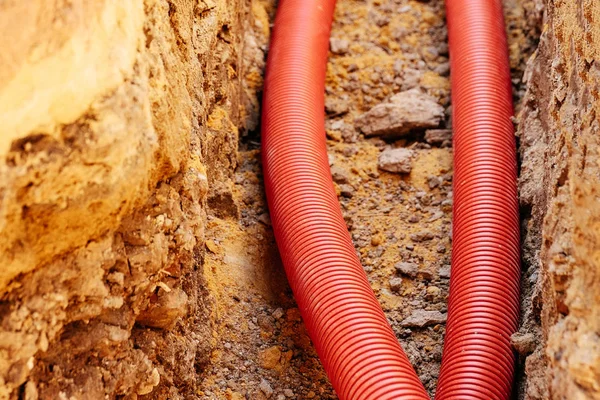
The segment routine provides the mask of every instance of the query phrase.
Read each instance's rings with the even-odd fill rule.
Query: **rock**
[[[394,277],[389,280],[389,283],[391,291],[394,292],[399,293],[401,289],[402,283],[402,278],[398,277]]]
[[[440,297],[441,291],[441,289],[436,286],[428,286],[426,290],[426,297],[425,295],[426,300],[431,301],[432,301]]]
[[[273,317],[264,315],[259,315],[257,319],[257,323],[262,329],[263,330],[267,332],[273,332],[275,328],[274,325],[274,321]]]
[[[451,270],[450,265],[444,265],[439,269],[439,273],[438,273],[440,278],[450,278]]]
[[[331,167],[331,172],[333,181],[339,184],[345,184],[349,182],[349,176],[346,170],[338,166],[334,165],[332,166]]]
[[[410,173],[412,169],[412,165],[413,151],[405,148],[398,148],[396,149],[389,149],[385,150],[379,155],[378,162],[378,168],[385,171],[395,173]]]
[[[406,134],[415,129],[436,128],[444,117],[444,108],[437,102],[435,98],[423,93],[418,89],[413,89],[393,95],[389,102],[377,105],[356,119],[355,124],[366,136],[401,136]]]
[[[259,352],[259,363],[262,368],[269,369],[274,369],[278,366],[281,356],[281,352],[278,346],[273,346],[263,350]]]
[[[349,106],[347,102],[341,99],[328,97],[325,101],[325,112],[331,116],[337,116],[345,114],[349,111]]]
[[[273,312],[272,316],[277,320],[281,319],[283,317],[284,313],[283,309],[282,308],[278,308]]]
[[[256,219],[260,222],[266,226],[271,226],[271,224],[270,215],[267,213],[263,213]]]
[[[536,347],[536,343],[535,336],[531,333],[524,333],[516,332],[510,337],[512,347],[521,355],[526,355],[530,354],[534,351]]]
[[[338,55],[342,55],[348,53],[349,47],[349,41],[345,39],[341,39],[332,37],[330,39],[330,48],[331,52]]]
[[[452,129],[431,129],[425,131],[425,135],[424,138],[426,142],[432,145],[442,145],[446,141],[452,142]]]
[[[371,237],[371,245],[374,246],[378,246],[384,242],[385,240],[384,236],[381,234],[376,234]]]
[[[418,272],[418,268],[417,264],[408,262],[400,262],[395,264],[395,268],[397,272],[409,277],[413,278],[416,277],[416,276]]]
[[[268,398],[270,398],[273,394],[273,390],[269,382],[264,379],[262,379],[259,385],[259,388],[264,395]]]
[[[411,315],[403,320],[400,324],[403,327],[417,327],[421,328],[426,326],[440,324],[445,322],[448,316],[438,311],[431,311],[420,309],[413,311]]]
[[[420,242],[432,240],[434,237],[433,233],[429,231],[422,231],[410,235],[410,239],[414,242]]]
[[[156,300],[150,302],[147,309],[138,315],[136,322],[143,326],[148,326],[168,330],[174,327],[178,319],[186,314],[187,310],[188,296],[182,289],[169,289],[167,290],[160,290]]]
[[[413,214],[406,220],[410,223],[415,223],[419,222],[421,218],[417,214]]]
[[[291,398],[294,396],[294,392],[290,389],[284,389],[284,391],[283,392],[286,397]]]
[[[352,198],[354,195],[355,190],[351,185],[347,184],[341,184],[343,185],[339,185],[340,191],[341,196],[347,198]]]
[[[440,186],[442,182],[442,180],[440,177],[434,176],[429,176],[427,180],[429,188],[432,189],[434,189]]]

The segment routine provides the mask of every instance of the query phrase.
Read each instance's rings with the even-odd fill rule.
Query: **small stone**
[[[414,242],[420,242],[432,240],[434,237],[433,233],[432,233],[428,231],[422,231],[410,235],[410,239]]]
[[[371,245],[374,246],[378,246],[384,242],[384,238],[382,234],[376,234],[371,237]]]
[[[438,273],[440,278],[450,278],[451,268],[450,270],[450,265],[444,265],[439,269],[439,273]]]
[[[283,309],[282,308],[278,308],[273,312],[272,316],[277,320],[278,320],[283,317],[284,313]]]
[[[271,222],[270,217],[268,213],[263,213],[256,219],[260,222],[266,226],[271,226]]]
[[[452,129],[432,129],[430,130],[426,130],[424,138],[426,142],[432,145],[438,145],[436,146],[442,145],[446,140],[451,142],[452,138]]]
[[[341,184],[343,185],[339,185],[340,191],[341,196],[347,198],[352,198],[354,195],[355,190],[351,185],[347,184]]]
[[[451,199],[447,199],[441,202],[440,208],[444,211],[450,211],[452,210],[453,200]]]
[[[355,122],[357,127],[367,136],[401,136],[406,134],[415,129],[435,128],[439,125],[444,116],[444,108],[432,97],[422,92],[418,89],[413,89],[396,94],[392,97],[389,102],[379,104],[357,118]]]
[[[333,181],[339,184],[345,184],[349,182],[349,176],[345,169],[335,165],[331,166],[331,172]]]
[[[263,315],[259,315],[257,321],[258,324],[264,331],[269,332],[273,332],[275,328],[274,325],[274,321],[272,317],[271,316]]]
[[[261,367],[265,369],[274,369],[278,366],[281,356],[281,352],[278,346],[273,346],[263,350],[259,354],[259,362]]]
[[[175,325],[178,319],[186,314],[187,310],[188,296],[182,289],[172,289],[168,292],[161,290],[156,301],[151,301],[146,310],[139,314],[136,320],[138,324],[167,330],[172,329]]]
[[[531,353],[535,350],[536,344],[535,336],[531,333],[524,333],[516,332],[510,337],[512,347],[520,354],[523,355],[527,355]]]
[[[338,55],[342,55],[347,53],[349,49],[349,41],[345,39],[341,39],[332,37],[330,39],[330,46],[331,52]]]
[[[404,319],[400,324],[403,327],[417,327],[421,328],[426,326],[439,324],[446,323],[447,315],[442,313],[438,311],[431,311],[420,309],[412,312],[410,316]]]
[[[417,264],[406,262],[400,262],[395,264],[395,268],[397,272],[409,277],[413,278],[417,275],[418,269],[418,268]]]
[[[394,277],[389,280],[389,283],[391,291],[394,292],[399,293],[401,289],[402,283],[402,278],[398,277]]]
[[[442,181],[443,180],[439,177],[435,176],[430,176],[428,179],[428,185],[430,189],[433,189],[439,187]]]
[[[273,390],[269,382],[264,379],[262,379],[259,385],[259,389],[264,393],[267,398],[270,398],[273,394]]]
[[[338,98],[327,98],[325,101],[325,110],[328,115],[333,116],[339,116],[345,114],[349,111],[349,107],[348,102]]]
[[[276,400],[285,400],[286,398],[287,397],[283,394],[278,394]]]
[[[379,155],[378,164],[379,169],[389,172],[396,173],[410,173],[412,169],[412,165],[413,151],[405,148],[398,148],[396,149],[389,149],[385,150]]]
[[[401,89],[404,91],[410,90],[418,87],[423,74],[421,71],[413,68],[406,68],[403,73],[403,76],[401,82]]]
[[[307,398],[310,399],[315,398],[316,395],[314,391],[309,391],[307,394]]]
[[[294,392],[290,389],[284,389],[284,391],[283,392],[286,397],[291,398],[294,396]]]
[[[439,298],[439,297],[441,293],[441,289],[436,286],[428,286],[426,292],[427,292],[425,297],[427,301],[431,301],[436,299]]]
[[[412,214],[408,219],[407,221],[410,223],[415,223],[419,222],[421,218],[416,214]]]

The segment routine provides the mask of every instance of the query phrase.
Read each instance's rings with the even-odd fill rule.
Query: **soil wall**
[[[524,288],[526,299],[523,328],[514,338],[518,348],[527,358],[524,369],[528,377],[525,398],[530,399],[600,399],[600,206],[600,160],[599,156],[600,76],[600,3],[592,0],[567,1],[551,1],[546,4],[546,16],[538,49],[529,62],[525,77],[527,91],[519,117],[518,134],[520,139],[522,163],[520,188],[523,213],[525,271]]]
[[[254,118],[256,99],[252,88],[241,83],[246,69],[241,57],[246,46],[253,63],[261,61],[262,53],[251,34],[246,42],[241,32],[252,23],[251,0],[73,0],[33,0],[0,2],[0,243],[0,398],[51,399],[160,398],[188,398],[197,390],[198,374],[208,359],[212,345],[211,308],[203,280],[201,262],[207,202],[224,191],[208,184],[217,181],[226,189],[236,162],[238,128]]]

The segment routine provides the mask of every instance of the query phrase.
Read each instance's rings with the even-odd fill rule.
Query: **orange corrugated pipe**
[[[331,178],[326,149],[324,126],[324,85],[330,28],[335,5],[335,0],[280,0],[273,31],[265,81],[262,123],[262,153],[267,197],[276,238],[290,284],[311,338],[336,392],[341,400],[429,399],[426,392],[402,350],[375,297],[356,254],[341,213]],[[451,55],[455,134],[455,193],[453,262],[446,342],[437,399],[509,399],[514,360],[509,340],[518,320],[519,246],[515,143],[511,124],[512,106],[505,34],[500,0],[447,0],[447,9]]]

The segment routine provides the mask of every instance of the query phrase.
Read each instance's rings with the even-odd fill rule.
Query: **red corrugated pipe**
[[[510,343],[510,336],[517,328],[519,316],[520,260],[519,216],[517,186],[516,146],[512,121],[512,93],[505,28],[501,0],[446,0],[450,55],[453,110],[454,180],[453,241],[449,309],[441,371],[435,399],[474,399],[497,400],[510,398],[515,359]]]
[[[336,0],[280,0],[269,53],[265,83],[262,122],[262,152],[266,191],[276,238],[290,284],[311,338],[338,395],[343,400],[429,399],[426,392],[402,350],[375,297],[356,254],[341,213],[330,175],[324,131],[324,88],[329,32]],[[439,399],[507,399],[512,378],[513,360],[507,336],[514,331],[518,312],[518,224],[514,138],[510,118],[512,111],[503,22],[499,0],[447,0],[451,45],[455,132],[455,200],[454,245],[447,342],[438,393]],[[488,380],[490,368],[497,368],[492,381]]]

